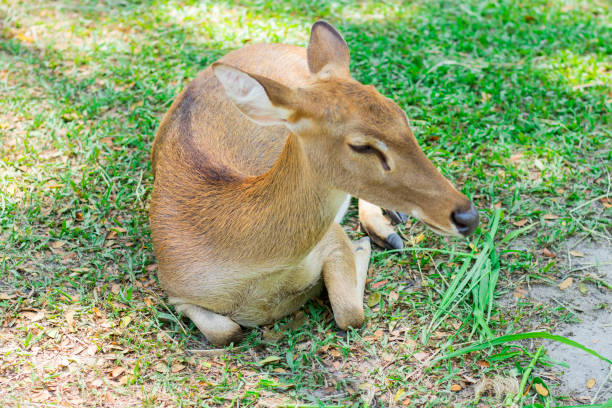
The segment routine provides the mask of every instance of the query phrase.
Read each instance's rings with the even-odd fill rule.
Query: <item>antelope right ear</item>
[[[255,122],[261,125],[273,125],[284,124],[293,112],[289,105],[293,90],[271,79],[247,73],[237,68],[218,62],[211,65],[215,75],[224,88],[226,94],[234,103],[242,113]]]
[[[307,49],[307,59],[310,72],[320,77],[338,76],[339,77],[350,77],[349,69],[350,57],[348,46],[340,33],[330,24],[323,20],[319,20],[313,24],[309,43]]]

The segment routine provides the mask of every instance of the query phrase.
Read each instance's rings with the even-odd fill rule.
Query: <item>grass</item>
[[[547,406],[581,402],[557,392],[554,381],[545,375],[551,363],[535,344],[501,345],[433,362],[436,357],[495,336],[552,329],[572,313],[564,307],[546,306],[526,298],[506,307],[499,301],[527,283],[560,281],[569,275],[609,294],[610,283],[592,275],[590,269],[574,270],[560,250],[569,242],[610,242],[610,165],[612,158],[612,10],[606,1],[470,1],[360,2],[347,0],[299,2],[246,1],[39,1],[7,0],[0,4],[0,353],[0,401],[1,405],[156,406],[310,404],[314,406],[470,406],[501,404],[491,390],[476,398],[473,387],[493,378],[525,378],[526,399]],[[311,300],[301,311],[261,330],[252,330],[242,343],[221,351],[206,349],[196,328],[169,308],[156,279],[146,211],[152,184],[149,159],[150,145],[162,115],[187,82],[218,57],[249,42],[284,42],[305,45],[311,23],[322,16],[337,25],[351,48],[353,76],[397,101],[405,110],[426,153],[450,180],[474,200],[484,219],[472,242],[442,239],[414,220],[400,230],[410,245],[403,251],[375,251],[365,298],[367,322],[362,329],[338,332],[326,299]],[[353,209],[344,225],[351,236],[360,236]],[[550,393],[546,398],[529,386],[545,379]],[[461,276],[470,278],[463,290],[456,288]]]

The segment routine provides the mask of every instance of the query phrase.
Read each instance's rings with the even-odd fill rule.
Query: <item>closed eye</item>
[[[375,154],[379,159],[384,169],[387,171],[391,170],[388,164],[386,156],[379,150],[372,146],[368,144],[362,145],[355,145],[349,144],[349,147],[354,151],[361,154]]]

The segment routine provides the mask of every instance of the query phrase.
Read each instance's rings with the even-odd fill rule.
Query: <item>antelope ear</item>
[[[211,65],[215,75],[224,88],[226,94],[245,115],[258,124],[266,126],[284,124],[293,112],[289,105],[293,91],[289,88],[271,79],[247,73],[237,68],[218,62]]]
[[[346,77],[350,76],[349,68],[350,58],[349,50],[347,44],[340,33],[330,24],[323,20],[319,20],[313,24],[309,43],[307,49],[307,58],[309,69],[311,73],[321,77],[327,77],[331,76]]]

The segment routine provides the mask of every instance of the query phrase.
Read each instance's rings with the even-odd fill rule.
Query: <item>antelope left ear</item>
[[[320,20],[312,25],[310,40],[307,49],[307,58],[309,69],[311,73],[321,77],[331,76],[346,77],[350,76],[349,68],[350,56],[348,46],[340,33],[330,24],[322,20]]]
[[[247,73],[237,68],[221,63],[214,63],[212,67],[215,75],[224,88],[226,94],[234,103],[242,113],[255,122],[263,126],[285,124],[289,116],[294,112],[290,105],[293,90],[271,79]]]

